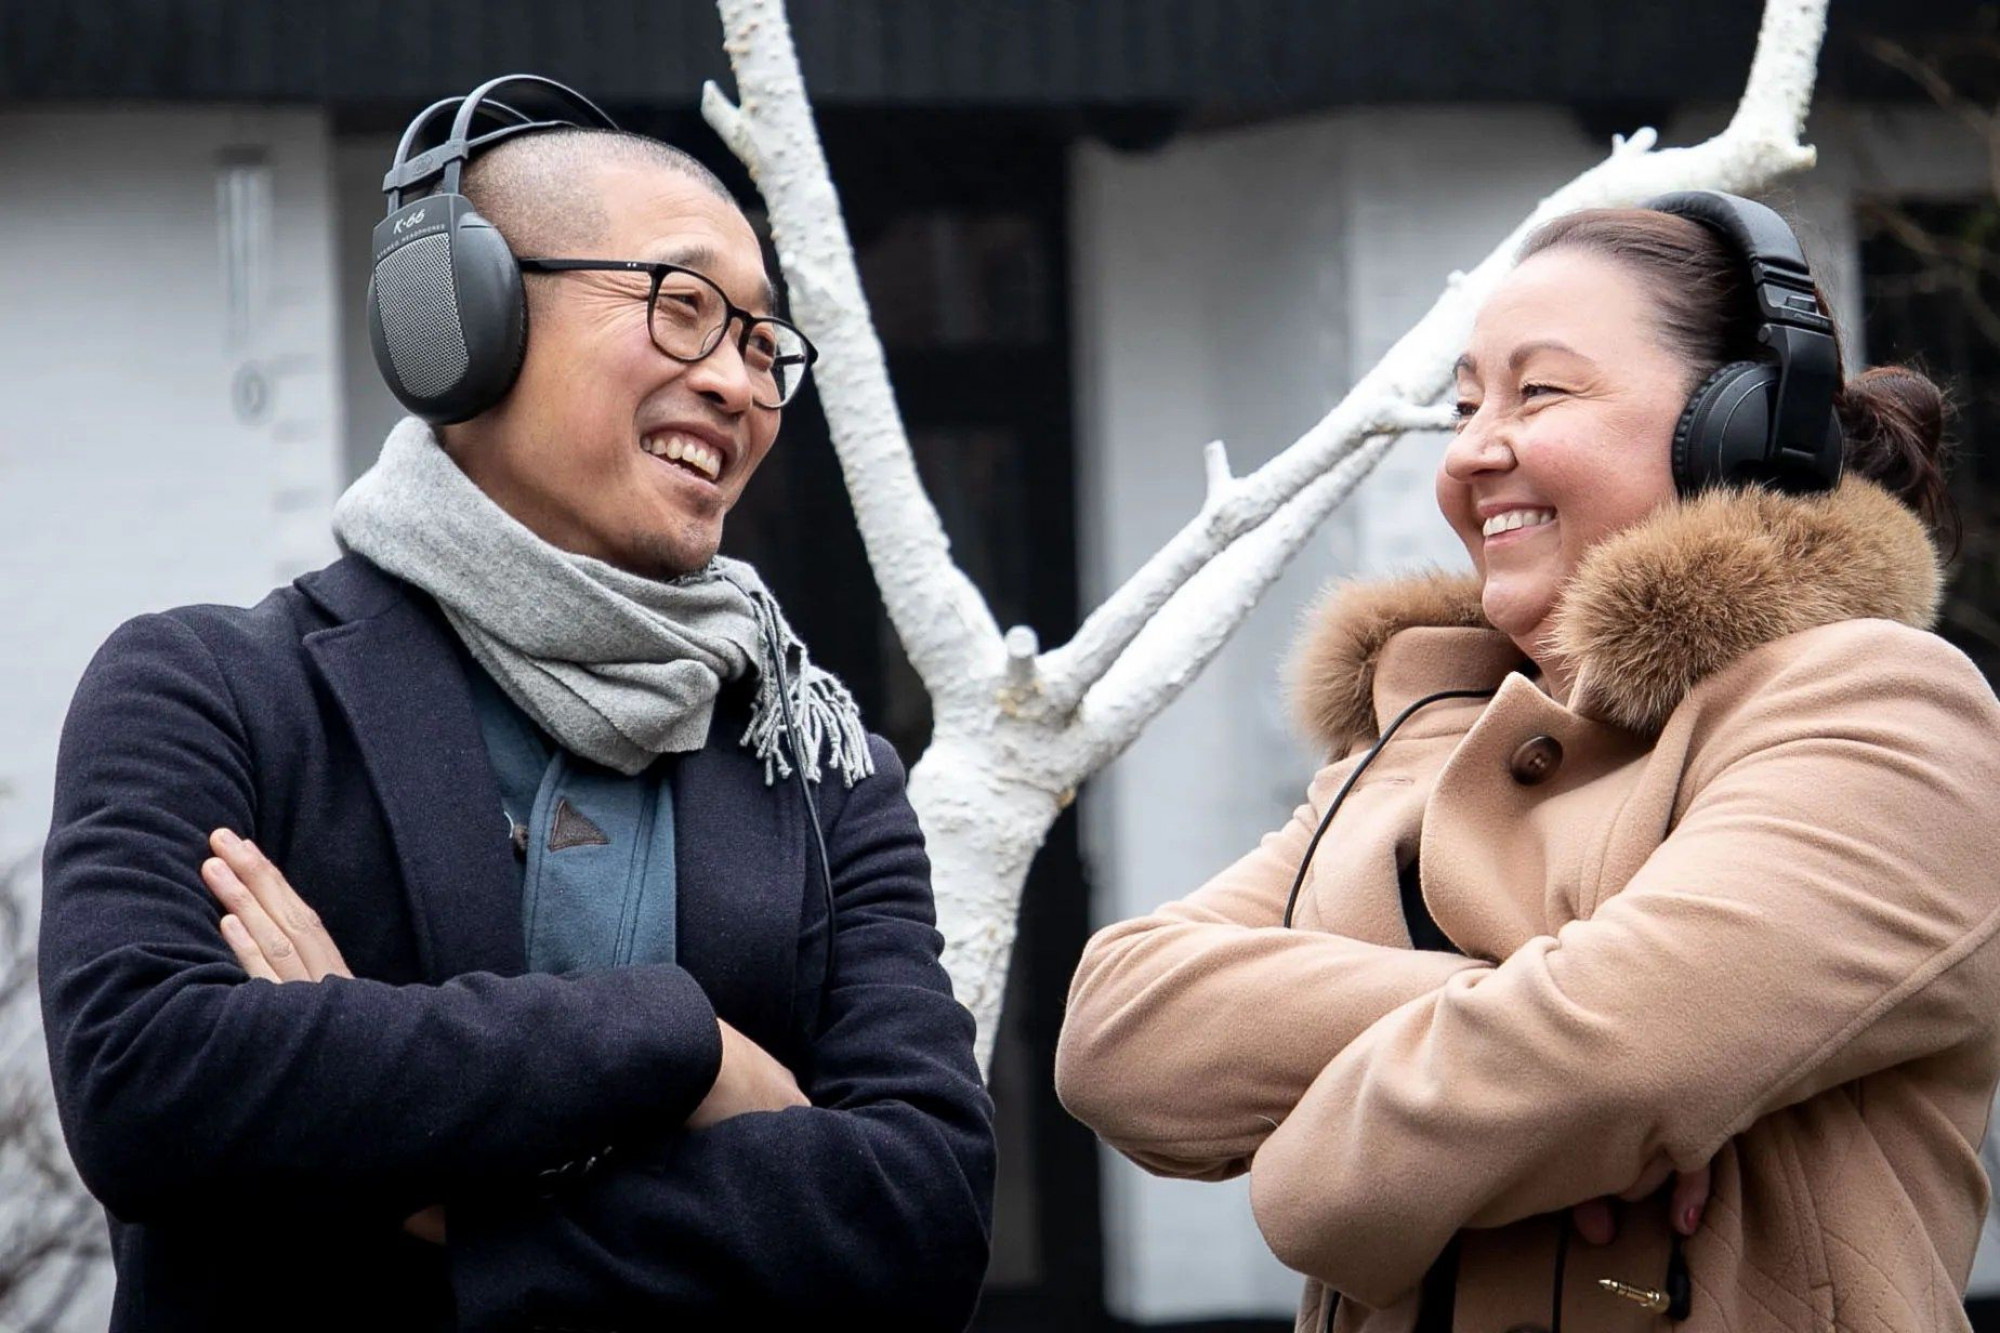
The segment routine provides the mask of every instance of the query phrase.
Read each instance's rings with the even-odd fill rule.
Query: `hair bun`
[[[1874,367],[1846,380],[1835,396],[1835,409],[1844,437],[1847,468],[1885,487],[1921,516],[1934,532],[1956,531],[1957,519],[1946,484],[1947,446],[1944,438],[1949,406],[1942,390],[1926,376],[1905,366]]]

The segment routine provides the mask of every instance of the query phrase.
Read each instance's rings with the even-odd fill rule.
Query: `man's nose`
[[[733,325],[726,329],[719,343],[709,355],[688,367],[689,387],[724,409],[736,414],[746,412],[753,404],[754,388],[748,367],[744,360]]]

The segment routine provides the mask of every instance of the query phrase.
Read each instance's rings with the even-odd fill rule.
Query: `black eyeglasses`
[[[758,316],[732,303],[712,279],[697,271],[671,263],[590,259],[524,258],[516,262],[525,273],[592,271],[645,273],[650,280],[647,296],[649,335],[660,352],[679,362],[690,365],[707,357],[720,346],[732,321],[742,321],[736,346],[751,379],[753,400],[759,408],[781,408],[795,396],[817,358],[817,351],[803,333],[787,321],[771,316]]]

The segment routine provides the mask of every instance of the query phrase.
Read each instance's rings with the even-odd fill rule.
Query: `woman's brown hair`
[[[1638,275],[1654,301],[1663,342],[1689,365],[1689,392],[1727,362],[1760,359],[1757,312],[1749,290],[1743,258],[1707,227],[1678,215],[1643,209],[1595,209],[1557,217],[1530,236],[1519,255],[1522,260],[1551,249],[1578,249],[1612,258]],[[1883,486],[1919,514],[1934,532],[1956,546],[1959,521],[1947,487],[1946,399],[1938,386],[1920,372],[1905,366],[1884,366],[1845,378],[1835,395],[1834,407],[1843,433],[1846,468]],[[1832,316],[1823,292],[1818,293],[1821,311]]]

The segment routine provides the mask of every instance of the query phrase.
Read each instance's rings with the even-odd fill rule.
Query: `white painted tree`
[[[818,387],[864,544],[889,616],[933,703],[934,739],[911,773],[911,797],[928,837],[948,972],[978,1023],[981,1068],[990,1058],[1022,889],[1031,859],[1079,784],[1122,752],[1212,659],[1324,518],[1343,501],[1404,432],[1448,426],[1448,410],[1439,404],[1476,311],[1529,231],[1550,217],[1584,207],[1630,205],[1667,190],[1707,188],[1754,194],[1816,159],[1801,139],[1825,25],[1826,0],[1767,0],[1744,95],[1724,132],[1694,147],[1658,149],[1651,128],[1614,141],[1609,158],[1547,197],[1469,273],[1453,273],[1435,304],[1321,421],[1250,476],[1233,477],[1221,441],[1206,446],[1207,500],[1185,526],[1088,617],[1068,644],[1044,652],[1030,626],[1002,631],[977,588],[953,561],[940,520],[917,475],[800,72],[783,0],[717,0],[740,97],[734,104],[712,83],[704,89],[704,116],[750,171],[765,201],[797,319],[822,350]]]

